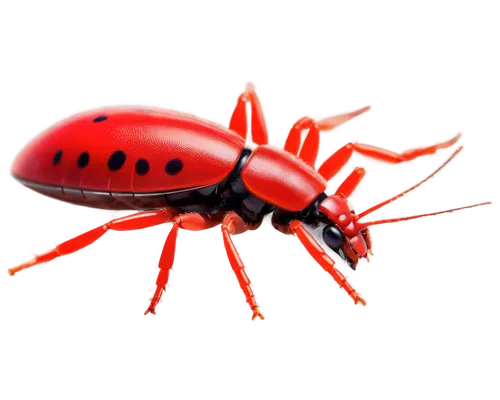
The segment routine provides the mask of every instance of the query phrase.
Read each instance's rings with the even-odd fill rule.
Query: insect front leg
[[[350,297],[354,300],[355,304],[360,303],[366,306],[366,301],[360,297],[353,287],[349,283],[343,274],[335,268],[335,262],[330,258],[319,244],[309,232],[307,231],[302,222],[295,220],[290,223],[290,229],[298,238],[309,253],[321,266],[325,271],[329,273],[338,284],[347,292]]]
[[[246,273],[244,265],[235,247],[230,235],[242,233],[250,229],[249,225],[245,223],[239,215],[234,212],[229,212],[224,217],[221,228],[223,236],[224,244],[228,258],[232,268],[245,295],[248,304],[253,312],[252,320],[258,317],[263,320],[264,317],[259,310],[254,294],[250,286],[251,282]]]
[[[399,167],[403,165],[411,164],[418,160],[437,157],[444,151],[456,146],[462,139],[464,135],[464,131],[458,131],[449,137],[443,140],[437,140],[433,143],[425,144],[409,147],[403,150],[394,150],[371,143],[366,143],[359,140],[354,140],[344,143],[335,149],[318,167],[318,172],[329,182],[333,180],[343,172],[349,165],[354,157],[356,156],[372,164],[379,165],[383,167]]]
[[[194,213],[179,214],[173,218],[173,225],[164,245],[159,262],[160,271],[156,283],[157,287],[149,307],[145,312],[145,315],[149,313],[156,314],[155,309],[159,302],[168,282],[170,272],[174,262],[177,236],[179,228],[192,231],[197,231],[210,228],[220,223],[219,221],[211,219],[205,214]]]
[[[141,212],[120,218],[114,219],[107,223],[60,244],[53,249],[41,255],[36,256],[31,260],[14,268],[7,270],[11,276],[20,271],[38,264],[50,261],[58,257],[70,254],[82,249],[88,246],[105,234],[108,230],[121,231],[137,230],[165,223],[170,222],[179,211],[173,208],[163,208],[163,209]]]

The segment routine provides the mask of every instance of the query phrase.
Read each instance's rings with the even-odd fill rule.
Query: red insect
[[[310,254],[334,279],[356,303],[367,304],[335,267],[333,261],[305,227],[323,227],[323,241],[355,270],[359,258],[367,258],[372,249],[368,226],[422,217],[417,216],[361,223],[361,218],[419,186],[442,168],[460,151],[461,147],[437,170],[423,181],[402,193],[357,215],[346,201],[366,173],[363,168],[356,168],[332,195],[326,195],[327,182],[340,171],[354,152],[389,163],[400,163],[450,147],[459,139],[460,134],[445,142],[399,154],[364,144],[350,142],[336,152],[315,171],[320,132],[330,130],[367,111],[368,107],[349,113],[316,121],[306,117],[296,122],[290,131],[283,150],[267,145],[267,131],[261,107],[253,87],[251,83],[239,98],[228,129],[190,115],[160,109],[110,108],[79,114],[63,121],[46,130],[23,149],[16,159],[12,168],[13,176],[27,187],[46,195],[67,202],[97,208],[142,210],[136,214],[116,219],[65,242],[26,263],[9,270],[10,275],[27,268],[79,250],[91,244],[109,230],[123,231],[141,229],[172,221],[173,226],[166,240],[160,259],[156,291],[146,312],[154,313],[168,281],[174,258],[178,228],[195,231],[220,225],[227,256],[253,314],[252,319],[264,317],[260,312],[242,262],[230,236],[259,228],[265,215],[272,213],[273,227],[286,234],[295,234]],[[247,132],[246,103],[251,105],[251,132],[253,142],[258,145],[254,151],[245,147]],[[301,133],[306,130],[307,135],[301,147]]]

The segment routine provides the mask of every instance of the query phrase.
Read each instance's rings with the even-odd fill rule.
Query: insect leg
[[[165,208],[156,210],[141,212],[120,218],[114,219],[107,223],[60,244],[53,249],[41,255],[36,256],[31,260],[14,268],[8,270],[11,276],[20,271],[38,264],[50,261],[58,257],[76,252],[88,246],[105,234],[108,230],[123,231],[142,229],[164,223],[170,222],[174,216],[179,212],[175,209],[171,208]]]
[[[372,112],[373,110],[373,104],[364,104],[364,105],[335,113],[326,115],[314,115],[314,119],[316,122],[318,129],[322,135],[329,135],[333,132],[354,121]]]
[[[338,195],[342,194],[343,196],[347,198],[351,195],[365,175],[365,171],[364,168],[356,167],[352,172],[344,181],[337,190],[335,194]]]
[[[316,121],[306,116],[295,123],[290,131],[285,144],[284,149],[292,154],[296,155],[314,168],[319,148],[319,132],[331,130],[337,127],[355,117],[369,110],[371,107],[367,107],[348,113],[331,117]],[[300,150],[302,132],[308,128],[309,131]]]
[[[251,228],[243,221],[239,215],[234,212],[230,212],[225,215],[222,224],[222,231],[224,243],[228,258],[232,268],[245,295],[248,304],[253,312],[252,320],[254,320],[257,316],[264,320],[264,316],[260,312],[252,290],[250,286],[250,280],[245,272],[244,265],[235,247],[230,235],[242,233]]]
[[[459,134],[449,140],[431,146],[408,150],[402,153],[397,153],[373,146],[359,143],[349,143],[340,149],[324,162],[317,171],[327,180],[329,180],[338,173],[343,166],[347,163],[354,151],[360,154],[382,161],[390,163],[399,163],[409,161],[424,155],[434,154],[437,150],[450,147],[457,142],[461,135]]]
[[[294,154],[303,161],[312,167],[316,167],[321,146],[321,133],[317,127],[312,116],[305,114],[307,115],[302,115],[294,121],[293,121],[283,142],[283,149],[288,152]]]
[[[149,313],[156,314],[155,309],[159,302],[168,282],[170,272],[174,262],[176,241],[179,228],[194,231],[196,231],[210,228],[221,222],[215,220],[211,220],[206,214],[190,213],[186,213],[184,214],[179,214],[173,218],[173,225],[164,245],[159,262],[160,271],[156,283],[157,287],[149,307],[145,312],[145,315]]]
[[[246,103],[249,102],[251,106],[251,122],[252,138],[253,142],[259,145],[266,144],[268,143],[268,138],[267,129],[261,105],[256,93],[254,87],[251,83],[248,83],[245,92],[239,96],[235,110],[232,115],[229,128],[237,133],[245,139],[247,135],[247,126]]]
[[[246,104],[246,97],[247,99],[246,93],[242,93],[239,97],[231,118],[229,128],[233,131],[237,133],[246,141],[247,133],[247,127]]]
[[[342,273],[334,267],[335,262],[330,258],[319,244],[309,232],[308,232],[301,221],[293,220],[290,224],[291,231],[295,234],[312,257],[320,264],[325,271],[329,273],[338,284],[347,292],[350,297],[354,300],[355,304],[360,303],[366,306],[366,301],[360,297],[352,286],[348,282]]]

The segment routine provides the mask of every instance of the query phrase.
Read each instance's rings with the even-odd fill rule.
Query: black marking
[[[243,201],[243,208],[244,210],[256,215],[257,214],[261,213],[265,208],[267,204],[264,200],[260,199],[255,196],[251,194],[249,194]]]
[[[77,164],[79,168],[83,168],[87,166],[90,158],[88,152],[83,152],[79,157],[77,161]]]
[[[244,148],[233,170],[233,173],[240,177],[241,173],[241,172],[248,159],[251,154],[251,150],[247,148]]]
[[[149,170],[149,164],[147,160],[144,159],[140,159],[136,162],[135,166],[135,170],[138,175],[143,176],[147,174]]]
[[[165,172],[170,175],[175,175],[179,173],[182,169],[183,167],[183,162],[179,159],[172,159],[166,164],[165,168]]]
[[[97,117],[92,121],[95,123],[101,122],[107,120],[108,118],[107,116],[103,115]]]
[[[276,209],[272,216],[272,224],[274,228],[284,233],[291,234],[289,227],[290,222],[295,219],[299,220],[310,226],[315,227],[318,225],[318,221],[327,224],[331,224],[331,221],[324,215],[319,212],[319,207],[321,203],[328,196],[324,193],[322,193],[305,209],[295,212],[282,209]]]
[[[126,160],[126,156],[124,152],[120,150],[118,150],[111,155],[108,160],[108,167],[110,171],[116,171],[120,169],[124,164]]]
[[[327,198],[327,196],[325,193],[321,193],[309,206],[304,209],[300,211],[295,213],[294,219],[298,219],[308,225],[317,226],[317,222],[323,222],[326,224],[331,224],[330,220],[326,216],[319,212],[319,207],[323,200]]]
[[[53,165],[59,165],[62,159],[63,154],[62,150],[58,150],[55,154],[53,158]]]
[[[241,172],[249,157],[251,153],[251,149],[244,148],[228,180],[228,186],[226,192],[222,195],[225,200],[231,202],[231,199],[238,199],[247,197],[249,194],[248,190],[245,187],[241,178]]]

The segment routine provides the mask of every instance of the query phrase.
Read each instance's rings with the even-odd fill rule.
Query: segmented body
[[[164,223],[173,223],[160,257],[157,287],[146,313],[153,313],[167,284],[173,263],[178,229],[203,230],[220,224],[228,259],[255,318],[262,318],[241,259],[230,236],[258,228],[266,214],[273,213],[272,222],[275,228],[284,234],[295,234],[309,253],[356,303],[367,304],[335,267],[335,263],[305,227],[323,226],[323,241],[354,269],[360,259],[367,258],[372,249],[368,226],[418,217],[419,216],[362,223],[359,219],[419,186],[447,164],[460,148],[437,170],[423,181],[395,197],[356,215],[347,200],[365,175],[364,168],[355,168],[332,196],[325,195],[327,182],[343,168],[354,152],[386,162],[395,163],[407,161],[453,145],[461,135],[444,142],[399,154],[372,146],[358,143],[347,143],[316,169],[320,131],[330,130],[367,111],[370,107],[317,121],[304,117],[293,125],[283,150],[267,145],[267,131],[261,107],[253,86],[249,84],[239,99],[231,119],[229,129],[191,115],[166,110],[135,107],[116,107],[90,111],[66,119],[43,132],[22,150],[13,164],[12,173],[22,184],[45,195],[74,204],[113,210],[140,210],[136,214],[118,218],[69,240],[23,264],[8,270],[11,275],[30,267],[79,250],[92,244],[109,230],[123,231],[141,229]],[[252,140],[257,146],[253,151],[245,147],[247,132],[246,106],[249,102],[251,109],[251,124]],[[306,130],[307,135],[301,146],[301,133]]]
[[[307,207],[326,187],[326,182],[315,170],[296,157],[282,150],[268,146],[260,146],[254,151],[244,147],[244,140],[231,130],[193,116],[166,110],[119,107],[90,111],[70,118],[45,131],[24,148],[13,165],[12,173],[21,183],[43,194],[70,203],[105,209],[142,210],[174,206],[184,212],[204,212],[213,213],[232,210],[241,214],[247,222],[257,222],[277,207],[297,211]]]

